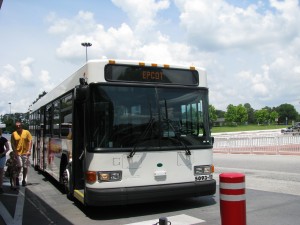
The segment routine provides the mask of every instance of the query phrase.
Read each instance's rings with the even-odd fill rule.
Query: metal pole
[[[166,217],[160,217],[159,220],[160,221],[154,224],[155,225],[171,225],[171,222],[169,221],[168,220]]]
[[[85,47],[86,49],[86,63],[87,61],[87,46]]]
[[[88,59],[87,52],[87,48],[91,46],[92,46],[92,44],[88,42],[85,42],[80,44],[86,48],[86,63]]]

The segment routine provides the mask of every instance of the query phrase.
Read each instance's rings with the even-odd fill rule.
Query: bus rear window
[[[152,67],[145,66],[125,65],[110,64],[105,66],[105,79],[109,81],[137,82],[156,83],[184,85],[198,86],[199,82],[199,75],[197,70],[179,69],[170,68]]]

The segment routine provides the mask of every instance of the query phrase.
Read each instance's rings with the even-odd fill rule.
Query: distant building
[[[225,118],[217,118],[217,120],[213,122],[213,126],[217,127],[226,125],[225,120]]]

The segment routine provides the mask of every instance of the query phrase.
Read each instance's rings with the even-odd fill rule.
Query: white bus
[[[84,66],[39,100],[32,107],[30,117],[30,130],[34,136],[33,161],[35,168],[46,172],[52,176],[64,185],[69,198],[76,198],[85,205],[92,206],[116,205],[168,200],[178,198],[195,197],[215,194],[216,188],[216,182],[213,178],[214,169],[212,152],[213,144],[213,138],[210,131],[208,93],[206,71],[201,68],[120,60],[90,60]]]

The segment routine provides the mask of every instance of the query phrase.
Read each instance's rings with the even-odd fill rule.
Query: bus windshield
[[[88,131],[90,140],[89,151],[114,150],[126,148],[170,148],[174,149],[199,148],[212,144],[212,140],[210,136],[208,112],[208,90],[204,88],[186,88],[160,87],[116,86],[95,84],[91,86],[91,108],[90,125]]]

